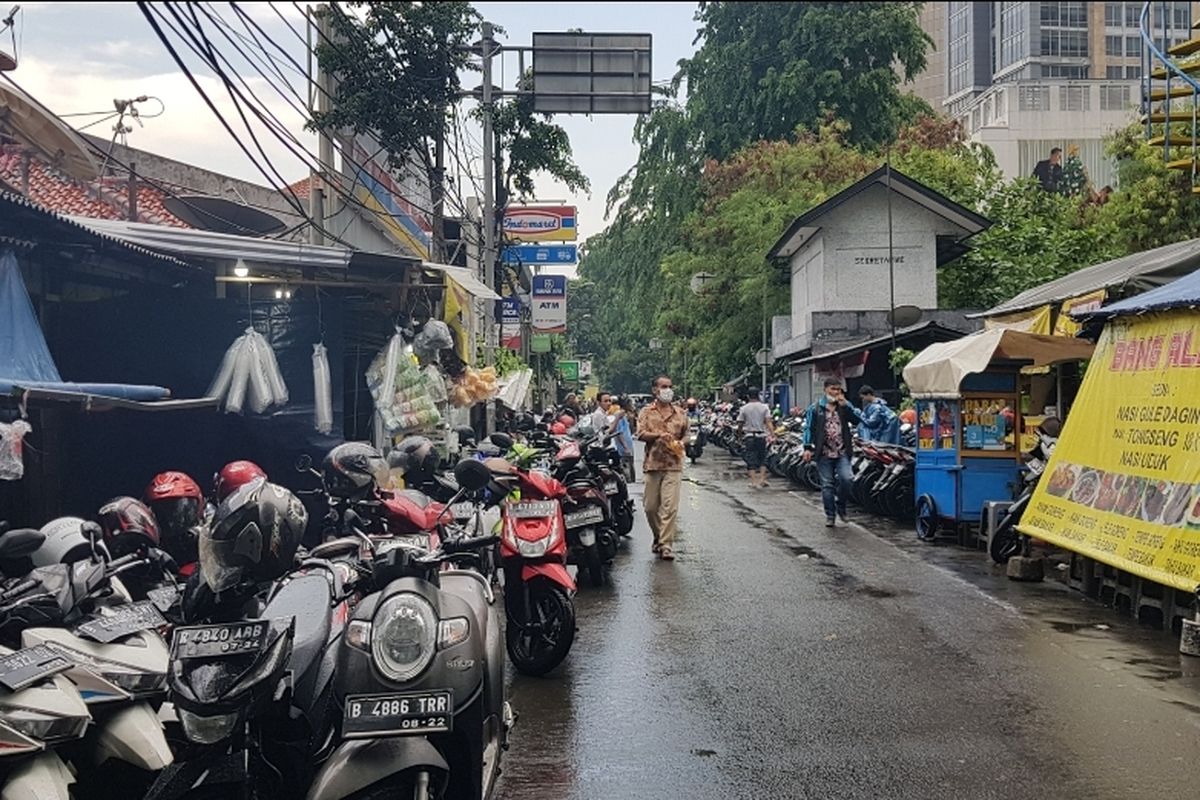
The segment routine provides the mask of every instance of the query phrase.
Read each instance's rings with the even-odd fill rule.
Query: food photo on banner
[[[1023,533],[1148,579],[1189,592],[1200,584],[1200,311],[1200,272],[1150,292],[1090,313],[1091,318],[1107,320],[1075,404],[1047,469],[1048,478],[1040,483],[1020,527]]]

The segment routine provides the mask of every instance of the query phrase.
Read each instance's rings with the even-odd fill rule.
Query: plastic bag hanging
[[[323,344],[313,344],[313,365],[315,408],[315,429],[322,434],[328,434],[332,431],[333,423],[331,375],[327,357],[327,350]]]
[[[32,429],[31,425],[23,420],[18,420],[10,424],[0,423],[0,480],[14,481],[23,478],[24,468],[22,455],[23,451],[23,439]]]
[[[248,328],[244,334],[236,339],[227,352],[207,394],[222,401],[227,413],[242,413],[247,402],[254,413],[262,413],[272,406],[280,406],[287,403],[289,395],[274,353],[266,339],[252,328]]]

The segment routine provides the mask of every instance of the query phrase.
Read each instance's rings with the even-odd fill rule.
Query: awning
[[[184,258],[196,258],[265,263],[300,268],[306,267],[345,270],[350,262],[353,251],[345,248],[311,244],[299,242],[243,236],[208,231],[115,220],[107,220],[82,217],[67,217],[70,221],[84,228],[134,245]]]
[[[1107,319],[1120,316],[1182,308],[1200,308],[1200,269],[1169,284],[1125,300],[1104,307],[1098,310],[1083,313],[1077,316],[1082,319]]]
[[[431,271],[440,272],[451,278],[476,299],[485,300],[500,300],[500,296],[490,289],[477,278],[473,270],[462,267],[426,261],[422,263],[423,268]]]
[[[994,360],[1004,360],[1018,363],[1024,366],[1044,366],[1064,362],[1089,359],[1095,346],[1081,339],[1032,334],[1009,330],[989,330],[953,341],[933,344],[921,351],[903,370],[903,378],[914,398],[958,397],[962,380],[968,375],[985,371]]]
[[[813,354],[789,362],[793,366],[802,366],[838,358],[883,346],[890,346],[892,339],[891,333],[869,339],[850,342],[838,348],[824,351],[818,354]],[[897,329],[895,338],[897,343],[924,336],[929,336],[945,339],[949,338],[958,339],[964,335],[962,331],[957,331],[939,324],[932,319],[913,326]]]
[[[1015,297],[989,310],[970,317],[991,317],[1029,309],[1048,303],[1053,304],[1098,290],[1113,287],[1129,287],[1141,291],[1154,288],[1200,268],[1200,239],[1192,239],[1090,266],[1021,293]]]

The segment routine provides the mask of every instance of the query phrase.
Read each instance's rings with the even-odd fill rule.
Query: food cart
[[[1022,370],[1089,359],[1094,345],[1080,339],[1032,334],[1011,330],[988,330],[950,342],[933,344],[918,354],[904,369],[904,379],[916,403],[918,435],[915,488],[917,533],[920,539],[931,540],[942,530],[957,530],[964,525],[979,525],[986,502],[1011,499],[1019,485],[1026,429],[1020,391]]]

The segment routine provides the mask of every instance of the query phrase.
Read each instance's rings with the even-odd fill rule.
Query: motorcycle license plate
[[[457,520],[468,519],[474,515],[475,509],[475,504],[468,502],[454,503],[450,508],[452,516]]]
[[[348,738],[367,738],[382,736],[424,735],[451,731],[453,720],[453,708],[452,692],[447,690],[421,692],[346,696],[343,719],[343,737]]]
[[[172,658],[179,660],[222,657],[260,653],[265,647],[270,626],[267,620],[249,620],[236,623],[181,627],[175,630],[172,646]]]
[[[568,513],[564,515],[564,524],[567,529],[585,526],[593,523],[602,522],[604,518],[604,514],[601,508],[592,507]]]
[[[617,482],[613,481],[605,484],[604,489],[607,495],[614,495],[618,493],[619,487]]]
[[[70,668],[72,664],[65,657],[44,644],[34,645],[0,657],[0,686],[12,692],[16,692],[44,679]]]
[[[75,630],[75,634],[103,644],[111,643],[126,636],[146,630],[155,629],[165,626],[167,621],[151,601],[143,601],[118,607],[112,614],[93,617],[79,624]]]
[[[509,514],[516,518],[541,518],[554,516],[556,512],[556,503],[553,501],[524,501],[516,503],[509,504]]]

